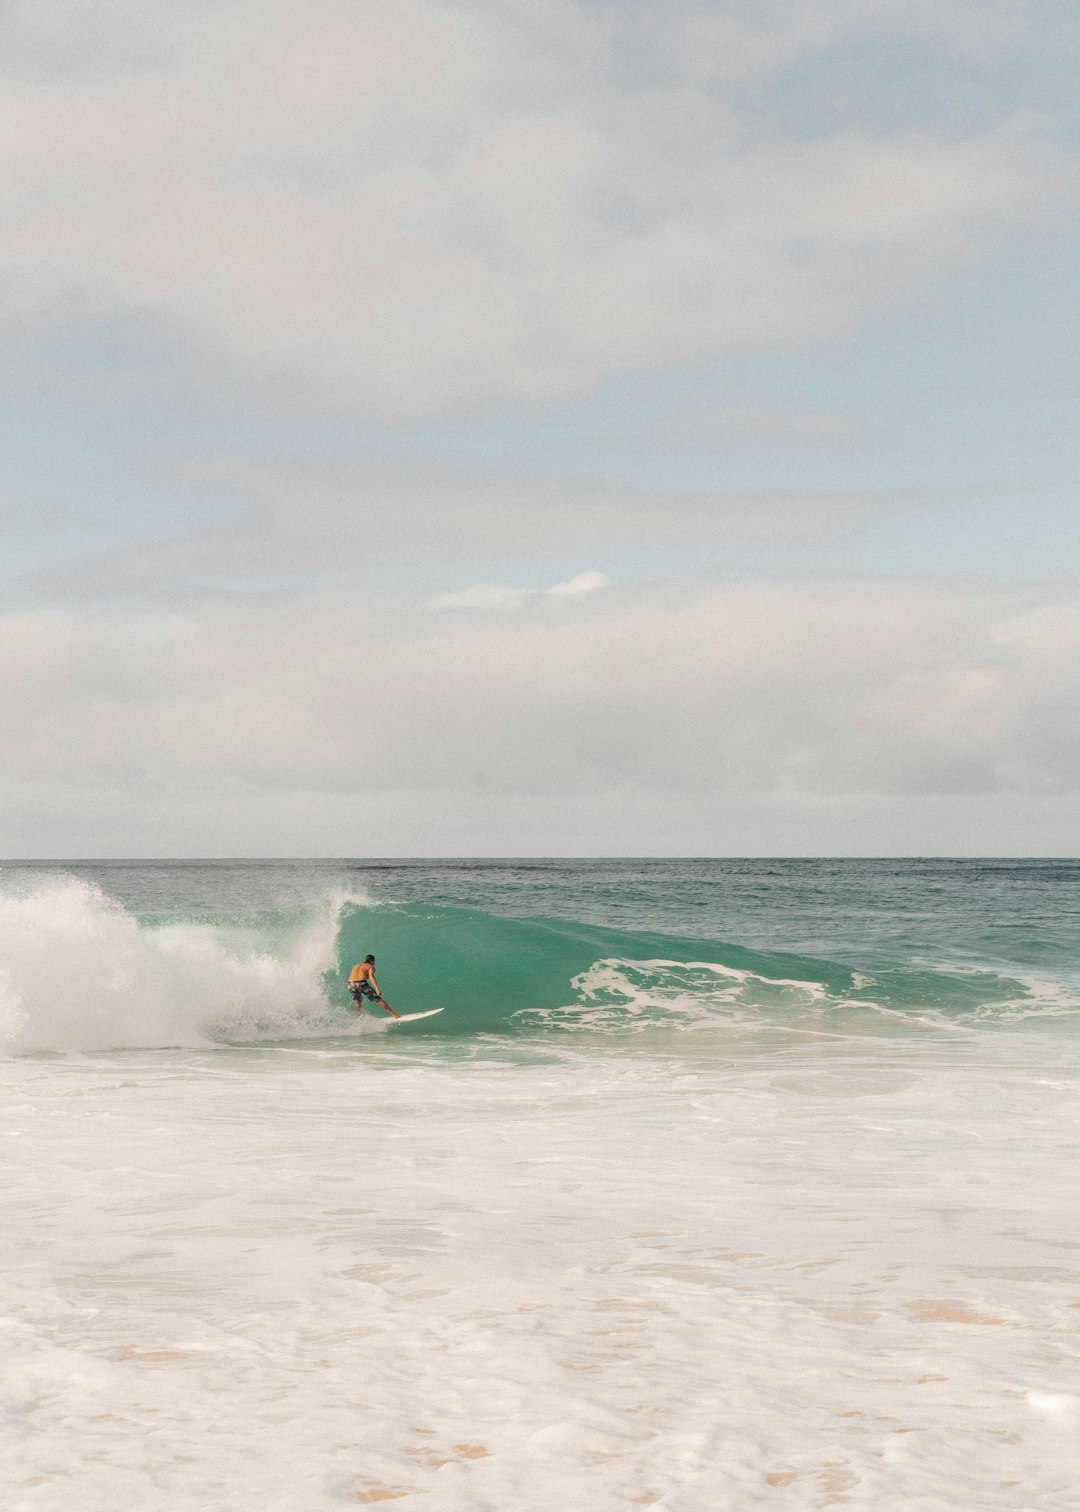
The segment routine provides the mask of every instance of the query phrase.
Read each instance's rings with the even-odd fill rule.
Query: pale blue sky
[[[608,380],[586,395],[538,409],[517,408],[414,424],[378,426],[332,412],[289,420],[173,393],[125,396],[122,403],[64,389],[11,398],[0,419],[10,508],[3,564],[10,589],[23,596],[22,576],[136,543],[188,534],[246,507],[235,492],[170,477],[178,463],[216,455],[408,461],[539,481],[551,487],[864,498],[851,519],[786,540],[737,538],[707,545],[711,565],[722,572],[827,571],[926,573],[1010,579],[1075,573],[1080,556],[1079,451],[1080,387],[1070,369],[1067,296],[1080,282],[1074,249],[1039,246],[1029,267],[951,280],[953,288],[937,290],[934,309],[872,317],[851,340],[800,353],[739,357]],[[596,559],[609,574],[634,578],[656,572],[657,555],[615,542]],[[467,580],[479,563],[467,556],[424,574],[425,583]],[[696,545],[673,541],[660,570],[677,572],[700,560]],[[515,576],[529,582],[531,562],[541,577],[564,559],[554,541],[542,562],[513,560]]]
[[[1016,848],[1016,805],[1039,801],[1030,849],[1075,848],[1080,831],[1071,764],[1080,534],[1077,10],[1048,0],[680,0],[680,4],[424,0],[75,5],[27,0],[0,9],[0,456],[0,664],[11,680],[0,753],[15,796],[0,850],[167,849],[319,850],[461,850],[464,813],[478,852],[567,846],[576,832],[567,807],[605,795],[612,818],[589,848],[624,850],[647,821],[654,849],[766,849],[852,849],[920,850],[948,831],[954,849]],[[334,638],[343,635],[378,687],[389,740],[428,742],[425,667],[457,633],[430,604],[479,585],[467,651],[529,688],[567,749],[525,762],[512,704],[496,732],[491,806],[477,817],[468,763],[416,769],[394,803],[337,705],[356,702]],[[703,643],[699,703],[721,715],[739,687],[739,722],[670,711],[672,754],[608,750],[622,724],[610,691],[625,670],[659,708]],[[230,722],[250,694],[247,648],[277,634],[275,617],[295,627],[297,688],[266,693],[278,761],[265,758],[265,732]],[[851,621],[807,669],[789,632],[831,582]],[[736,665],[726,605],[761,583],[753,657]],[[622,594],[653,630],[635,669],[617,662]],[[567,627],[551,616],[580,616],[572,702],[555,693]],[[307,816],[257,842],[268,786]],[[808,681],[840,722],[814,732],[791,689]],[[476,693],[459,663],[444,677],[454,721]],[[699,606],[699,619],[671,630],[671,594]],[[844,671],[844,634],[879,658]],[[780,741],[785,753],[774,770],[745,752]],[[546,596],[585,572],[608,587]],[[204,831],[176,814],[218,804]],[[87,808],[128,815],[87,831]],[[894,769],[892,720],[912,747]],[[888,625],[875,621],[875,595],[894,595]]]

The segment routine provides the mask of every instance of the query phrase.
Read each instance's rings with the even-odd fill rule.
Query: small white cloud
[[[576,575],[567,582],[557,584],[545,591],[551,595],[570,595],[587,593],[603,588],[611,586],[611,580],[603,574],[595,571],[587,571]]]
[[[611,585],[611,580],[599,571],[585,571],[568,580],[546,589],[528,589],[501,587],[489,584],[477,584],[464,589],[434,597],[427,602],[427,609],[434,611],[456,610],[477,611],[490,611],[511,608],[542,597],[565,597],[586,594]]]

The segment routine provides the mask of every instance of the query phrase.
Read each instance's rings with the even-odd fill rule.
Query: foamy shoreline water
[[[0,1503],[6,1512],[312,1512],[392,1501],[434,1512],[607,1512],[649,1505],[676,1512],[844,1507],[875,1512],[1054,1512],[1074,1505],[1080,1477],[1080,1205],[1076,1201],[1080,1072],[1080,866],[1063,862],[145,863],[5,866],[0,874],[0,1351]],[[401,1028],[352,1016],[343,977],[365,950],[378,952],[381,985],[398,1008],[447,1011]]]
[[[1079,1483],[1076,1323],[1080,1294],[1075,1073],[1039,1035],[975,1047],[954,1042],[717,1053],[677,1059],[522,1046],[424,1047],[388,1037],[318,1045],[3,1061],[4,1102],[4,1506],[15,1512],[230,1509],[298,1512],[388,1501],[434,1509],[711,1508],[1065,1508]]]

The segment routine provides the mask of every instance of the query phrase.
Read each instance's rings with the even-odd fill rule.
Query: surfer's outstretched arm
[[[372,975],[370,979],[372,987],[377,995],[376,999],[392,1017],[400,1017],[390,1006],[382,996],[374,975]]]

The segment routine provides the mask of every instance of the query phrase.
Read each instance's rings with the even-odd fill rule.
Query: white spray
[[[321,974],[334,966],[339,909],[350,899],[344,894],[332,897],[282,954],[271,951],[247,933],[199,923],[145,927],[99,889],[76,878],[61,878],[19,893],[0,894],[0,1050],[9,1053],[198,1045],[214,1042],[348,1032],[349,1021],[324,1000]]]

